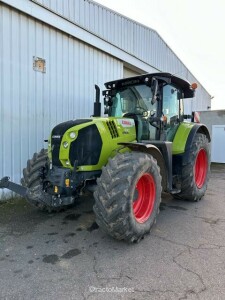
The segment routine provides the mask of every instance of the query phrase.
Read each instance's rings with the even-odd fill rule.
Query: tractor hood
[[[106,164],[109,157],[117,153],[118,148],[122,148],[117,144],[125,141],[126,142],[131,142],[136,140],[136,132],[134,120],[129,118],[101,118],[99,117],[95,118],[74,120],[62,123],[53,128],[51,135],[48,142],[48,156],[52,166],[68,168],[73,170],[75,166],[78,171],[90,171],[101,170],[102,166]]]

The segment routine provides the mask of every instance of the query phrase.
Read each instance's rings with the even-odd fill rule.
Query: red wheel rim
[[[148,220],[154,208],[155,199],[156,195],[156,191],[155,182],[153,176],[150,174],[146,173],[141,176],[141,177],[138,181],[136,187],[137,196],[133,203],[133,211],[136,221],[140,223],[143,223]]]
[[[207,174],[208,165],[207,154],[205,150],[203,149],[201,149],[198,153],[198,154],[196,158],[195,165],[195,180],[196,186],[200,189],[204,185]]]

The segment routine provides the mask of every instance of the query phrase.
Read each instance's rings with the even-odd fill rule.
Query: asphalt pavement
[[[0,299],[39,299],[58,300],[102,299],[157,300],[180,299],[225,300],[225,165],[213,164],[207,192],[204,198],[197,203],[175,200],[167,194],[163,196],[157,221],[150,234],[138,244],[130,244],[112,239],[100,230],[95,222],[95,218],[92,210],[93,198],[89,195],[80,198],[74,207],[61,213],[53,214],[44,213],[33,207],[23,199],[14,199],[4,203],[0,202]]]

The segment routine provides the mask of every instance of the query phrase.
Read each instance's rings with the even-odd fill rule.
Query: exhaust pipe
[[[100,89],[98,85],[95,85],[96,94],[96,98],[94,104],[94,112],[93,117],[100,117],[101,115],[101,110],[100,95]]]

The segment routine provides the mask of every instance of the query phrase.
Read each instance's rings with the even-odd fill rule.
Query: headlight
[[[68,148],[68,144],[69,145],[67,141],[65,141],[64,143],[63,141],[63,146],[64,148]]]
[[[70,132],[69,136],[70,136],[71,139],[74,139],[76,137],[76,133],[74,132]]]

